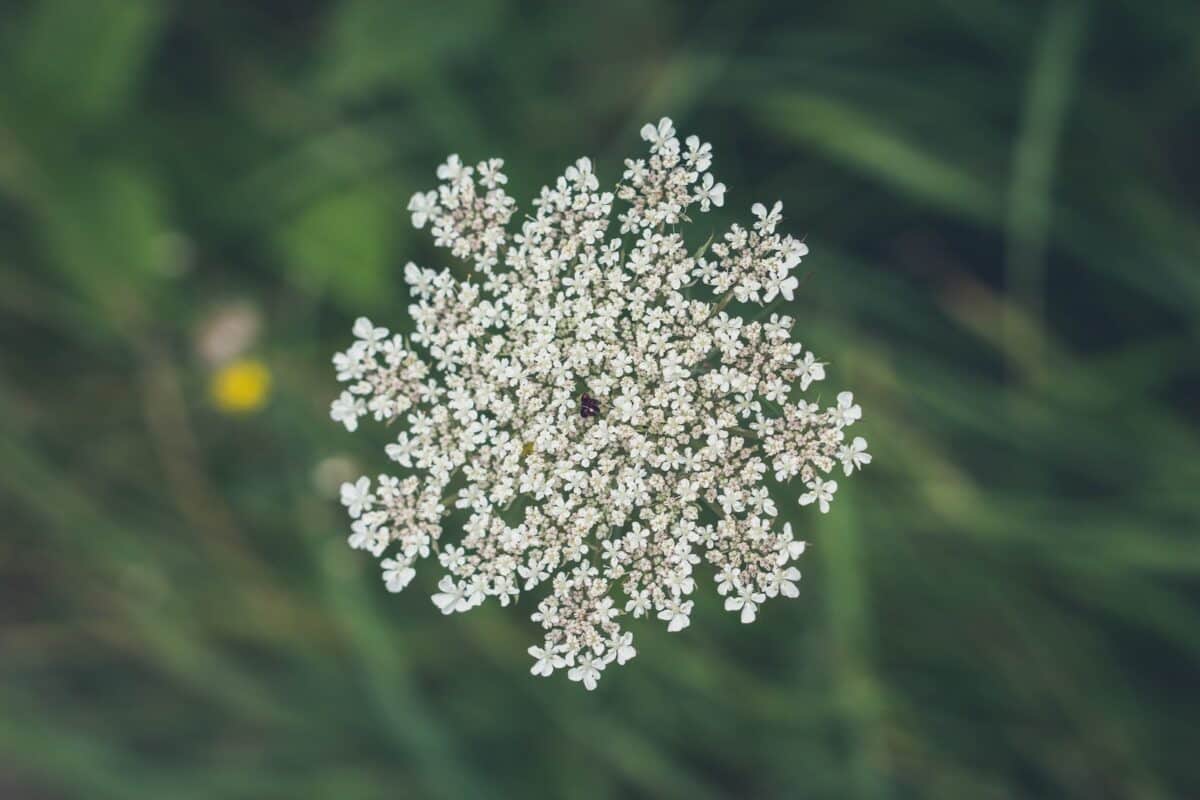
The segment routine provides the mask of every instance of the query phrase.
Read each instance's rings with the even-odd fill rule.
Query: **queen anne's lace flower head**
[[[629,160],[616,192],[602,191],[590,160],[582,157],[540,195],[516,232],[508,226],[515,211],[498,158],[467,166],[455,154],[437,169],[438,189],[414,195],[409,206],[415,228],[430,227],[436,244],[468,263],[464,277],[407,264],[415,331],[408,340],[360,318],[354,326],[355,343],[334,358],[338,379],[349,386],[332,405],[331,416],[353,432],[362,416],[400,425],[386,452],[404,477],[385,475],[342,486],[342,499],[353,519],[349,544],[380,557],[387,589],[397,593],[412,581],[416,562],[434,553],[445,572],[432,599],[443,614],[466,611],[492,597],[505,607],[526,590],[543,595],[532,618],[546,631],[542,645],[529,648],[535,676],[566,668],[569,678],[593,689],[603,670],[637,654],[621,617],[656,617],[674,632],[689,626],[697,563],[709,561],[726,608],[751,623],[767,598],[797,596],[795,561],[805,549],[788,524],[779,525],[770,486],[797,478],[806,489],[799,501],[827,513],[839,484],[827,476],[839,465],[847,476],[871,460],[862,436],[847,442],[845,430],[862,416],[849,391],[824,409],[798,395],[824,376],[824,365],[791,338],[792,318],[777,313],[733,314],[730,302],[762,307],[779,297],[792,301],[805,244],[778,231],[782,206],[755,204],[750,228],[735,225],[710,247],[691,252],[678,229],[696,212],[723,205],[725,187],[711,176],[711,146],[692,135],[681,144],[670,119],[642,128],[649,156]],[[463,513],[461,536],[443,537],[442,520],[452,506]]]

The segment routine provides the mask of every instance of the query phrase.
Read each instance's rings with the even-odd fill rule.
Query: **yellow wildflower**
[[[248,413],[258,410],[266,403],[271,387],[271,375],[267,366],[261,361],[254,359],[241,359],[230,363],[215,372],[210,383],[210,395],[217,408],[225,413],[236,414]]]

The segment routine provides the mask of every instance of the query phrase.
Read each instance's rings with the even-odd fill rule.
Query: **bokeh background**
[[[1144,2],[869,2],[605,3],[56,0],[0,3],[0,798],[1183,798],[1200,791],[1196,722],[1200,717],[1200,413],[1200,195],[1200,6],[1191,0]],[[337,390],[329,360],[358,314],[405,329],[404,262],[446,263],[409,224],[403,207],[447,153],[506,157],[513,195],[524,200],[582,153],[613,183],[642,123],[665,115],[712,142],[728,204],[702,223],[718,231],[758,201],[783,200],[788,230],[807,237],[813,273],[792,306],[804,342],[829,361],[830,385],[854,387],[875,458],[824,518],[784,497],[785,515],[811,543],[800,600],[769,603],[755,625],[743,626],[704,589],[691,628],[671,636],[656,622],[634,626],[640,656],[589,693],[562,677],[530,677],[531,604],[443,618],[429,602],[435,569],[398,597],[386,594],[373,560],[344,546],[346,519],[334,496],[344,477],[385,467],[380,430],[350,436],[326,416]]]

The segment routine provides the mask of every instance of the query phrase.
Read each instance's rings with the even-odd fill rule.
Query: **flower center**
[[[582,394],[580,402],[580,413],[581,417],[585,418],[598,416],[600,409],[600,403],[598,399],[592,397],[586,392]]]

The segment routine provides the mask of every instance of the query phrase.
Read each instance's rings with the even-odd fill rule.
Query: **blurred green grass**
[[[16,797],[453,797],[1174,798],[1200,785],[1192,728],[1200,713],[1198,334],[1200,9],[1190,2],[691,4],[367,3],[186,4],[132,0],[5,3],[0,31],[0,505],[0,795]],[[808,236],[815,273],[794,306],[805,342],[830,360],[833,383],[855,387],[876,461],[827,517],[796,513],[791,521],[812,543],[800,600],[769,606],[754,626],[742,626],[702,592],[694,626],[675,636],[650,623],[636,629],[640,657],[593,692],[528,676],[526,615],[491,608],[444,620],[427,601],[431,572],[400,597],[386,595],[370,562],[344,548],[344,520],[327,487],[344,461],[371,473],[384,465],[371,436],[348,437],[326,419],[335,388],[328,360],[359,313],[402,327],[406,297],[398,265],[440,258],[408,226],[403,205],[447,152],[504,156],[521,200],[583,152],[613,181],[641,123],[664,114],[714,142],[717,173],[731,188],[714,230],[758,200],[783,199],[791,231]],[[261,324],[244,353],[269,365],[274,384],[266,408],[251,417],[223,414],[209,402],[205,341],[230,307],[250,308]]]

